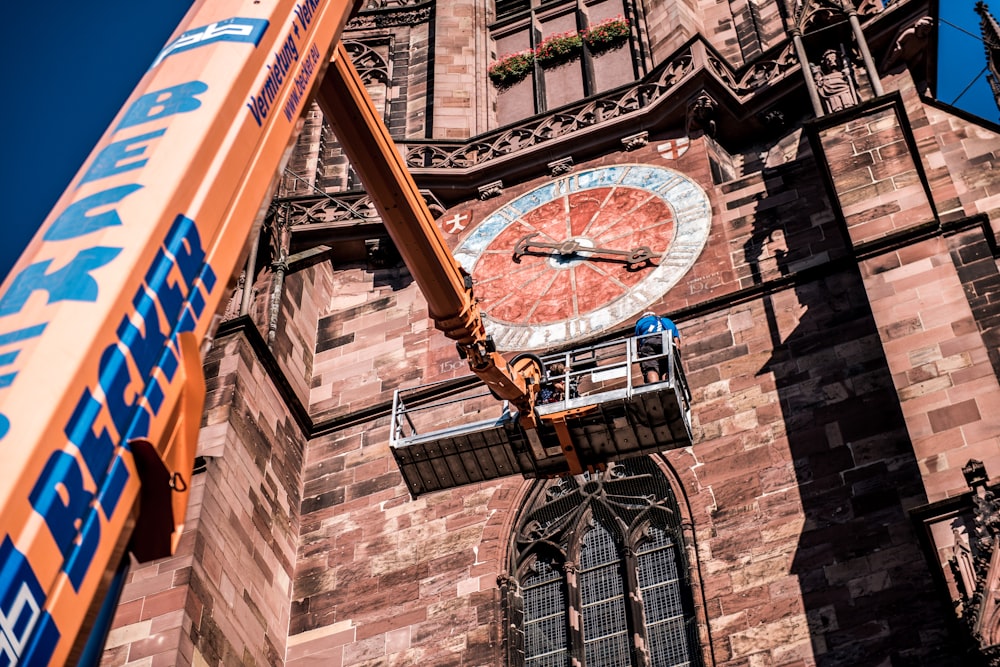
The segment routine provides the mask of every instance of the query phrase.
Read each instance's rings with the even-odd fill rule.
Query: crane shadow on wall
[[[754,217],[751,237],[744,246],[744,255],[757,285],[775,284],[775,288],[763,290],[762,305],[771,340],[771,354],[757,376],[771,375],[780,401],[787,452],[795,476],[784,497],[761,518],[767,523],[802,521],[790,572],[797,577],[815,663],[820,666],[852,664],[891,665],[926,664],[930,656],[922,654],[921,635],[942,633],[945,621],[907,509],[926,503],[923,485],[858,267],[845,248],[828,250],[832,259],[818,265],[811,255],[819,230],[829,238],[842,238],[833,219],[821,231],[806,210],[793,212],[761,206]],[[784,181],[783,189],[794,188],[796,178],[816,178],[815,173],[803,175],[801,168],[764,176],[767,183]],[[957,664],[949,656],[934,656],[934,665]],[[780,452],[782,445],[776,429],[772,446]]]

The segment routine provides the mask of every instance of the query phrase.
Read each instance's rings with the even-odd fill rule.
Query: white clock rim
[[[626,163],[593,168],[564,175],[514,198],[487,216],[455,249],[454,256],[470,274],[484,249],[510,224],[529,210],[570,192],[582,192],[611,184],[638,187],[658,195],[671,208],[675,221],[674,238],[660,262],[641,283],[607,304],[588,313],[541,325],[522,325],[503,322],[492,318],[484,311],[483,316],[487,331],[501,351],[533,350],[599,333],[641,312],[674,287],[695,263],[706,245],[711,229],[711,204],[707,194],[701,186],[687,175],[666,167],[639,163]],[[623,183],[624,178],[637,169],[648,175],[657,172],[669,174],[668,178],[658,182],[671,184],[662,192],[638,183]],[[622,170],[622,175],[610,183],[601,179],[570,189],[565,184],[577,182],[591,173]],[[547,199],[530,202],[526,201],[545,191],[553,193]]]

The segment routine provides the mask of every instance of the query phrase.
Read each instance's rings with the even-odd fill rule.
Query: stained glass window
[[[584,536],[579,574],[583,631],[586,660],[588,665],[605,665],[609,667],[626,667],[631,664],[623,584],[621,574],[622,565],[619,550],[612,534],[598,521]]]
[[[525,665],[532,667],[561,667],[568,664],[566,633],[566,601],[562,574],[549,562],[540,560],[535,562],[533,571],[525,577],[522,584],[524,601],[524,639],[526,651]]]
[[[642,595],[647,637],[653,664],[667,667],[690,664],[688,653],[688,642],[684,639],[687,625],[676,559],[675,545],[668,532],[660,527],[652,527],[649,532],[649,538],[637,551],[639,589]]]

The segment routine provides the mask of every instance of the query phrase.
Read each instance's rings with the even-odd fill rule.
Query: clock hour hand
[[[583,251],[587,254],[579,256],[583,259],[589,259],[594,255],[608,255],[625,258],[625,263],[631,268],[637,265],[649,262],[656,256],[648,246],[639,246],[630,250],[625,250],[587,246],[572,238],[559,243],[549,243],[532,240],[541,234],[536,232],[527,235],[518,240],[513,253],[513,261],[519,263],[521,257],[527,254],[543,254],[548,255],[557,254],[562,257],[568,257]],[[542,249],[554,250],[554,253],[538,253]]]

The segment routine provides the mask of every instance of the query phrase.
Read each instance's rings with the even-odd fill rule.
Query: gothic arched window
[[[649,457],[642,457],[612,464],[606,472],[537,482],[532,490],[517,523],[511,551],[510,576],[501,579],[508,633],[508,663],[513,667],[560,667],[578,664],[587,667],[661,667],[702,665],[678,507],[665,475]]]

